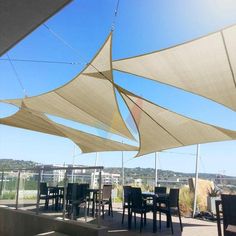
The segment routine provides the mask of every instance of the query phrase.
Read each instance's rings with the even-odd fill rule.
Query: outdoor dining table
[[[142,195],[144,199],[150,199],[152,202],[153,221],[153,233],[157,232],[157,204],[166,203],[168,200],[168,194],[156,194],[153,192],[143,192]],[[131,223],[132,219],[131,210],[131,196],[129,196],[128,199],[128,228],[131,229]]]
[[[52,193],[55,198],[55,208],[56,212],[58,210],[59,202],[59,197],[60,195],[63,196],[64,190],[64,186],[49,186],[48,189],[50,193]]]

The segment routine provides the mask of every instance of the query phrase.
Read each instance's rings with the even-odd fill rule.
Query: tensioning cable
[[[26,97],[27,97],[26,91],[21,80],[17,71],[9,55],[7,54],[6,54],[8,58],[8,60],[11,66],[17,80],[23,92],[25,98]]]
[[[80,63],[76,62],[71,62],[61,61],[57,61],[41,60],[25,59],[20,59],[12,58],[10,59],[13,63],[13,61],[19,62],[23,62],[38,63],[56,64],[60,64],[73,65],[80,65]],[[7,58],[0,58],[0,61],[8,61],[10,60]]]

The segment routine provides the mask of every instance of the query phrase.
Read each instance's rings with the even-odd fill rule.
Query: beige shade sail
[[[236,80],[235,76],[236,70],[236,25],[223,30],[195,40],[162,50],[146,54],[125,59],[117,60],[113,62],[113,68],[116,70],[129,73],[150,79],[176,87],[202,96],[224,105],[236,111]]]
[[[108,37],[104,44],[97,54],[84,70],[71,81],[61,87],[54,90],[38,96],[24,98],[23,101],[27,107],[33,110],[49,114],[79,122],[88,125],[105,130],[109,132],[124,136],[129,138],[133,138],[124,121],[120,113],[113,84],[111,56],[112,32]],[[22,99],[9,99],[1,101],[8,103],[21,107]]]
[[[140,148],[137,156],[141,156],[150,153],[161,151],[167,149],[190,145],[212,142],[236,139],[236,131],[233,131],[218,127],[200,122],[183,116],[156,105],[153,103],[135,95],[119,87],[119,90],[133,117],[139,132],[140,144]]]
[[[70,2],[72,0],[0,0],[0,56],[3,54],[36,28],[53,15]]]
[[[71,139],[75,143],[77,144],[84,153],[94,152],[109,151],[134,151],[138,149],[137,147],[125,144],[115,141],[103,138],[90,134],[68,127],[57,123],[52,121],[48,117],[41,113],[33,111],[27,108],[23,105],[21,109],[13,115],[9,117],[3,118],[0,119],[0,124],[26,129],[30,130],[44,133],[63,137]]]

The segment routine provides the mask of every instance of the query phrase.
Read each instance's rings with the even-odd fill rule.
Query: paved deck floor
[[[140,235],[139,228],[140,219],[137,214],[137,227],[135,228],[133,222],[132,226],[132,230],[128,230],[127,215],[125,216],[124,225],[121,224],[122,215],[122,211],[121,204],[113,204],[114,217],[110,217],[106,213],[104,219],[101,218],[101,225],[108,227],[108,236],[131,236],[138,235],[151,236],[156,235],[165,236],[172,235],[170,228],[166,228],[166,218],[163,214],[162,219],[162,229],[157,231],[155,234],[152,231],[152,213],[147,213],[147,225],[143,229],[142,233]],[[211,222],[189,218],[182,217],[183,228],[183,232],[180,231],[179,221],[177,217],[173,217],[174,236],[217,236],[217,227],[215,222]],[[35,201],[29,201],[26,203],[25,201],[25,206],[21,205],[20,209],[25,208],[25,210],[35,211]],[[50,215],[53,217],[62,217],[62,212],[53,212],[52,210],[46,211],[41,210],[41,214]],[[14,206],[14,201],[0,201],[0,204],[2,204],[10,206]],[[88,222],[96,223],[96,220],[94,220],[90,217],[88,217]],[[81,221],[85,221],[83,217],[82,217],[77,220]],[[43,210],[43,204],[41,207]]]
[[[133,223],[131,230],[128,230],[127,219],[127,215],[125,218],[124,225],[121,224],[122,215],[122,211],[121,206],[116,204],[114,208],[115,209],[113,218],[110,216],[106,215],[102,221],[102,225],[109,227],[108,234],[110,236],[129,236],[140,235],[149,236],[158,235],[163,236],[172,235],[170,228],[166,228],[166,218],[163,214],[162,219],[162,225],[161,232],[158,227],[158,231],[154,234],[152,231],[152,213],[147,213],[147,225],[143,229],[141,235],[139,231],[139,226],[140,218],[137,217],[137,227],[135,228]],[[211,222],[205,221],[189,218],[182,217],[183,228],[183,232],[181,232],[178,217],[172,217],[173,221],[174,233],[175,236],[217,236],[217,227],[215,222]]]

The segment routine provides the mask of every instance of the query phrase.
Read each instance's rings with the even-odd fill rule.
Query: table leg
[[[221,227],[220,216],[220,212],[219,207],[221,203],[221,201],[220,200],[216,200],[215,202],[216,208],[217,222],[217,224],[218,236],[222,236]]]
[[[131,229],[131,223],[132,219],[131,208],[130,201],[131,201],[129,196],[128,203],[128,229]]]
[[[153,233],[156,233],[157,231],[157,206],[156,208],[157,202],[156,197],[154,197],[153,200]]]
[[[95,194],[93,192],[93,197],[92,210],[92,216],[95,217]]]

